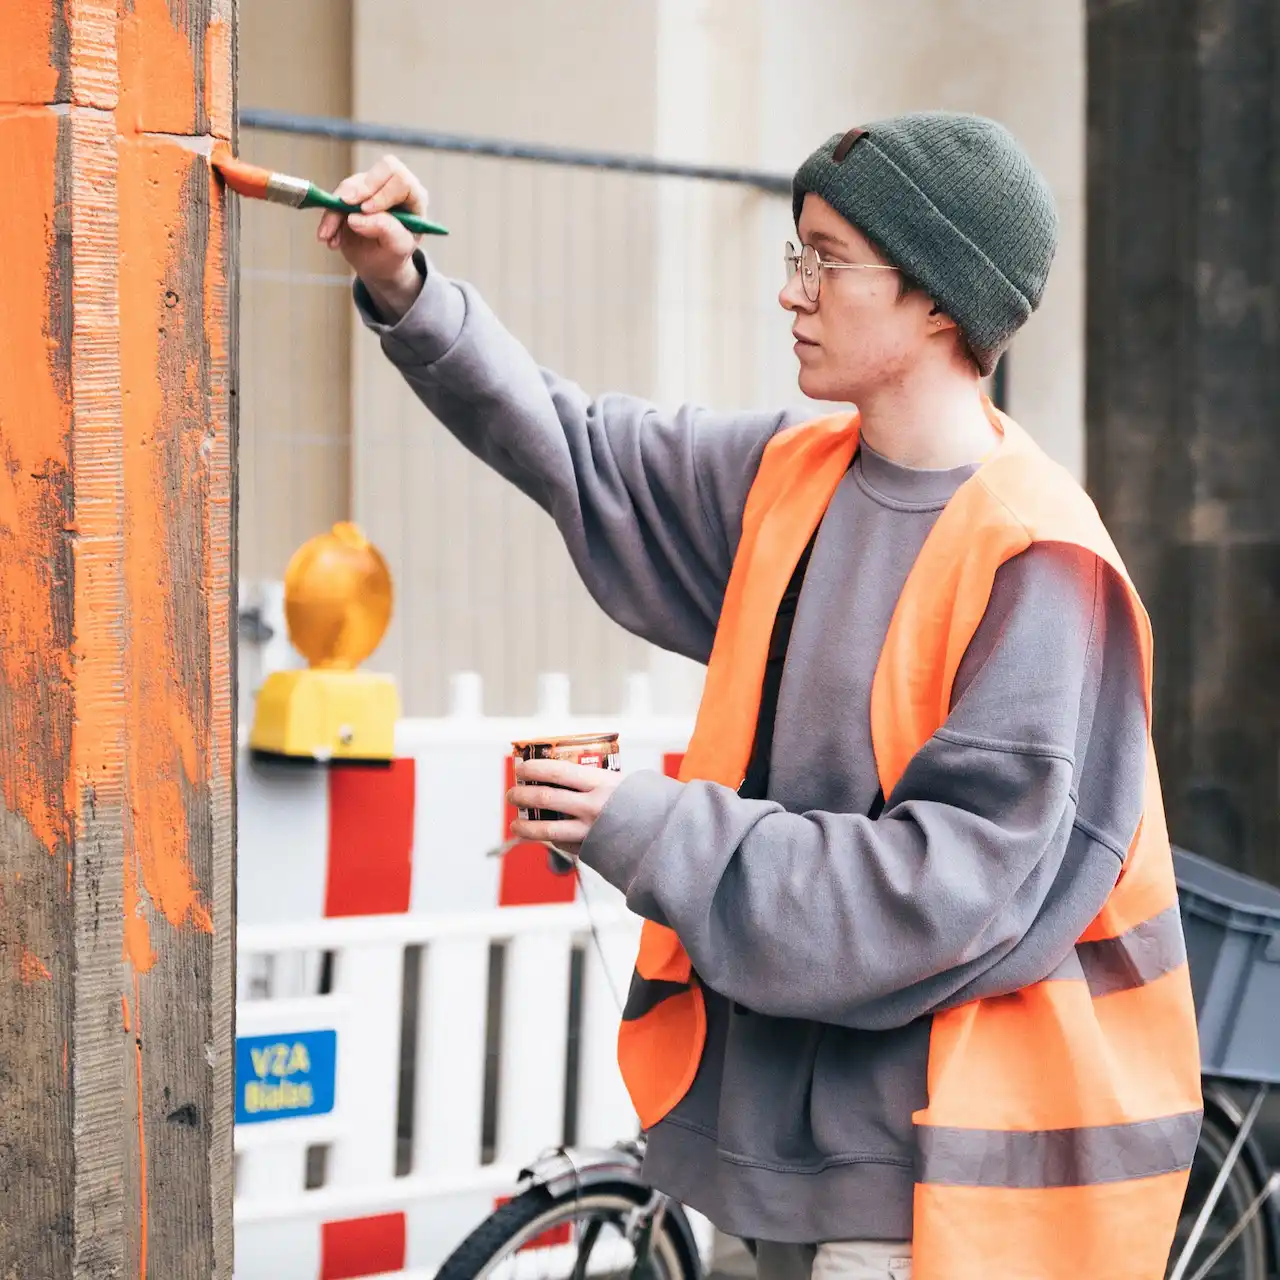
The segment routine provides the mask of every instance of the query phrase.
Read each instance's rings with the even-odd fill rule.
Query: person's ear
[[[931,306],[928,317],[929,328],[933,332],[939,333],[956,330],[958,326],[954,320],[942,310],[935,301]]]

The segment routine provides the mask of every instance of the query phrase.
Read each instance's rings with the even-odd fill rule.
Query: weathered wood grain
[[[231,1277],[232,1084],[234,1003],[233,709],[235,229],[206,159],[213,137],[230,137],[234,102],[234,7],[230,0],[14,0],[0,47],[0,209],[9,248],[0,331],[0,1206],[0,1278],[140,1277]]]

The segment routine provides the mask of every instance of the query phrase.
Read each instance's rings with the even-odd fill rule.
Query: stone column
[[[1207,0],[1197,3],[1138,0],[1122,4],[1091,0],[1088,16],[1088,126],[1087,481],[1153,616],[1156,640],[1155,728],[1174,841],[1280,884],[1280,376],[1280,13],[1273,0]]]

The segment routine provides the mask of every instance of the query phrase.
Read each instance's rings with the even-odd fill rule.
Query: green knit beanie
[[[1039,305],[1056,247],[1058,219],[1051,191],[1018,143],[1004,127],[980,116],[943,112],[898,115],[831,138],[803,163],[793,181],[793,213],[798,224],[805,193],[814,192],[869,237],[893,264],[907,272],[959,326],[985,375],[990,373],[1015,332]]]

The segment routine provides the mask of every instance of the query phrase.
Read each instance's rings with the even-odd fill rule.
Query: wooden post
[[[0,234],[5,262],[0,300],[0,1276],[7,1280],[231,1278],[233,999],[233,709],[235,236],[224,197],[207,164],[214,138],[230,138],[233,124],[234,0],[6,0],[0,20]]]
[[[1280,884],[1280,233],[1280,7],[1272,0],[1092,0],[1088,3],[1088,183],[1087,482],[1152,613],[1156,639],[1155,730],[1174,841]]]

